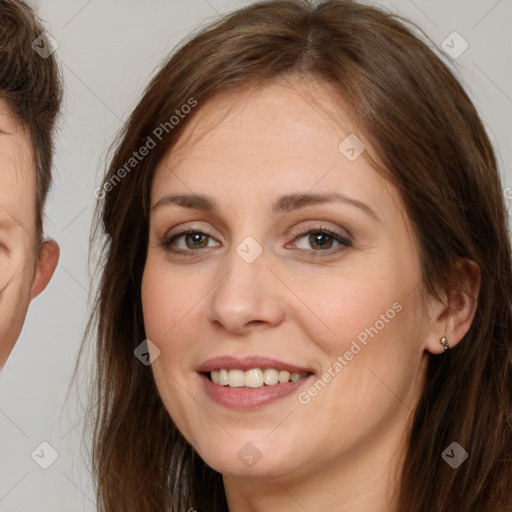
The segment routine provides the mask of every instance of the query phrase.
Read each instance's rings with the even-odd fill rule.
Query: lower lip
[[[236,388],[215,384],[207,377],[200,373],[207,395],[216,402],[222,405],[233,409],[246,410],[258,409],[262,407],[292,394],[314,375],[310,375],[295,382],[291,382],[269,386],[265,385],[261,387],[257,388],[240,387]]]

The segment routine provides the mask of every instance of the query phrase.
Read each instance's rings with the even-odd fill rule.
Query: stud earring
[[[446,337],[442,337],[440,340],[440,344],[442,345],[444,351],[446,351],[450,348]]]

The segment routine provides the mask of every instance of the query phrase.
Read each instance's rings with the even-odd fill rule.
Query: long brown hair
[[[271,0],[251,4],[194,33],[175,50],[149,84],[114,145],[110,164],[101,189],[96,235],[104,237],[100,288],[88,331],[97,334],[97,364],[93,462],[100,511],[182,511],[194,509],[212,512],[227,511],[221,475],[206,465],[177,430],[159,397],[150,369],[134,357],[134,350],[145,338],[140,291],[148,241],[149,195],[155,167],[176,143],[185,126],[206,101],[221,92],[297,75],[321,80],[335,87],[362,127],[366,146],[373,148],[389,178],[398,189],[417,233],[425,291],[437,297],[438,291],[456,285],[458,261],[465,257],[479,264],[482,281],[475,318],[467,335],[456,347],[441,356],[430,356],[425,387],[415,414],[401,480],[398,511],[431,512],[510,512],[512,501],[512,325],[511,306],[512,290],[511,257],[506,211],[494,152],[475,108],[453,73],[402,18],[349,0],[325,0],[316,4],[307,0]],[[455,440],[469,453],[469,458],[455,471],[440,455]],[[156,145],[134,165],[127,166],[134,153],[152,137]],[[192,99],[198,106],[175,125],[168,120]],[[165,124],[166,128],[155,141],[155,129]]]

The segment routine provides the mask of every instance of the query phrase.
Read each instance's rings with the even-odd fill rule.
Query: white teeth
[[[266,369],[264,372],[263,380],[266,385],[274,385],[278,383],[279,379],[279,374],[278,370],[274,369]]]
[[[229,374],[228,370],[222,369],[220,370],[219,371],[219,384],[222,385],[226,386],[229,385]]]
[[[264,381],[263,380],[263,371],[258,368],[256,369],[252,369],[245,372],[244,379],[244,383],[246,387],[257,388],[262,386]]]
[[[309,374],[305,373],[291,372],[284,370],[279,371],[273,368],[268,368],[263,370],[259,368],[254,368],[246,371],[235,369],[225,370],[227,369],[214,370],[210,372],[210,376],[213,383],[224,386],[235,387],[242,387],[257,388],[265,386],[263,385],[272,386],[279,383],[296,382]]]
[[[243,387],[245,382],[245,373],[243,370],[231,369],[233,370],[229,370],[229,386],[232,387]]]
[[[281,383],[285,383],[289,381],[290,377],[290,372],[286,371],[280,371],[279,376],[279,382]]]

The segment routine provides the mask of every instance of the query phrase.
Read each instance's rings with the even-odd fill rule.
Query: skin
[[[4,100],[0,100],[0,173],[2,186],[0,188],[0,368],[4,365],[20,334],[31,300],[44,290],[52,276],[59,258],[59,246],[52,239],[43,243],[40,254],[35,254],[36,230],[35,190],[36,182],[32,148],[28,134],[19,123]]]
[[[352,132],[364,140],[345,109],[344,123],[334,123],[331,115],[341,104],[324,84],[299,80],[270,84],[256,90],[220,95],[200,107],[176,146],[158,166],[152,185],[151,205],[172,193],[206,194],[219,203],[219,213],[203,212],[172,204],[151,208],[150,234],[142,287],[142,298],[146,335],[161,351],[151,366],[163,403],[183,435],[209,465],[223,474],[230,512],[275,510],[316,512],[322,510],[379,512],[392,510],[397,469],[404,459],[404,435],[423,387],[429,353],[443,353],[438,339],[445,335],[453,348],[470,328],[480,281],[477,266],[466,265],[470,295],[454,291],[447,294],[443,303],[429,299],[423,303],[417,243],[397,190],[368,164],[365,153],[351,163],[337,147]],[[341,356],[364,329],[374,325],[397,302],[402,308],[320,392],[304,405],[295,393],[254,411],[236,411],[215,403],[206,394],[195,368],[209,358],[225,355],[264,355],[315,370],[315,381]],[[280,195],[298,192],[326,193],[337,191],[370,207],[378,218],[351,204],[331,203],[312,205],[274,216],[270,208]],[[352,234],[354,243],[347,247],[328,237],[321,248],[307,235],[297,235],[297,229],[325,227],[341,235]],[[248,235],[259,243],[264,252],[252,263],[247,263],[235,250]],[[250,468],[241,463],[236,454],[250,441],[261,451],[261,459]],[[163,243],[183,227],[212,235],[198,240],[182,236],[167,248]],[[190,250],[199,247],[200,255],[174,254],[171,249]]]

